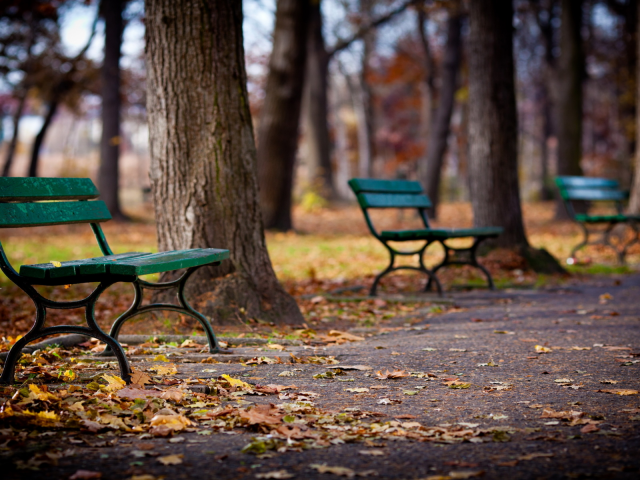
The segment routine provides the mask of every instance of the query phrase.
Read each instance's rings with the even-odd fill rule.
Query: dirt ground
[[[528,479],[601,478],[640,478],[640,274],[600,277],[539,289],[478,290],[448,293],[442,301],[431,296],[414,308],[398,309],[382,325],[358,326],[341,335],[352,342],[281,342],[277,346],[237,344],[233,363],[207,363],[208,353],[177,357],[176,383],[197,377],[202,388],[224,375],[247,382],[255,391],[258,385],[289,387],[268,395],[200,395],[201,408],[215,412],[185,429],[171,431],[168,436],[102,427],[93,432],[83,428],[25,427],[7,414],[7,407],[18,403],[21,392],[5,388],[0,426],[0,462],[4,478],[102,478],[106,479],[209,478],[240,479],[269,478],[330,479],[338,476],[407,479],[521,478]],[[130,351],[136,370],[147,371],[162,350],[153,347],[145,355]],[[337,364],[287,363],[307,355],[336,359]],[[173,412],[200,419],[194,406],[174,405]],[[314,299],[316,308],[332,303],[331,297]],[[259,357],[279,359],[286,363],[259,363]],[[379,299],[373,309],[399,299]],[[105,403],[112,394],[99,397]]]

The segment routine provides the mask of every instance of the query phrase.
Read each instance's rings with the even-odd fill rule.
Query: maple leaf
[[[120,390],[126,386],[126,382],[118,376],[114,375],[104,374],[101,378],[108,382],[108,385],[100,387],[101,389],[108,393],[113,392]]]
[[[151,380],[150,376],[140,371],[135,371],[131,376],[131,383],[137,385],[142,386],[150,382]]]
[[[239,413],[240,418],[247,420],[250,425],[257,424],[269,424],[273,425],[282,423],[283,416],[280,412],[272,403],[268,405],[259,405],[251,409],[245,410],[240,410]]]

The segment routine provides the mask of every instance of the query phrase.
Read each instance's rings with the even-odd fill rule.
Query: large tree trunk
[[[636,102],[636,141],[635,160],[634,165],[635,169],[634,173],[629,206],[629,212],[635,214],[640,213],[640,1],[637,5],[638,10],[637,19],[638,20],[636,54],[638,57],[636,63],[637,74],[636,79],[636,87],[637,91]]]
[[[303,319],[294,299],[286,293],[276,278],[266,248],[258,199],[256,152],[247,92],[242,30],[242,2],[235,0],[192,0],[187,7],[171,0],[145,0],[148,85],[148,104],[151,163],[150,173],[154,197],[160,250],[213,247],[230,249],[231,259],[218,266],[205,269],[189,284],[190,294],[200,294],[198,307],[219,322],[233,322],[243,315],[279,323],[300,324]]]
[[[265,227],[285,231],[292,229],[291,209],[294,167],[298,143],[298,130],[305,70],[306,50],[306,38],[308,29],[309,7],[309,0],[279,0],[277,7],[273,47],[270,59],[265,98],[260,120],[258,136],[258,165],[260,189],[260,198]]]
[[[39,132],[36,136],[32,148],[30,162],[27,175],[29,177],[37,177],[37,173],[41,147],[49,127],[57,111],[59,104],[59,99],[51,100],[47,108],[47,112],[45,116],[43,124]]]
[[[101,7],[105,22],[105,33],[104,60],[101,72],[102,115],[101,159],[98,182],[101,198],[106,204],[114,218],[122,220],[126,218],[121,211],[118,195],[119,189],[119,155],[121,139],[120,134],[120,118],[121,102],[120,95],[121,75],[120,64],[122,36],[124,26],[122,15],[126,0],[102,0]]]
[[[560,55],[558,62],[556,100],[558,118],[556,123],[558,138],[558,175],[582,175],[582,170],[580,164],[582,150],[581,146],[582,136],[582,82],[584,67],[581,33],[582,19],[582,0],[561,0]],[[557,218],[567,218],[568,214],[560,198],[557,202],[556,214]]]
[[[461,37],[462,19],[460,12],[451,11],[447,26],[447,38],[441,70],[441,86],[439,94],[439,101],[435,115],[432,119],[427,146],[426,168],[423,183],[426,187],[426,191],[432,202],[431,214],[435,219],[439,200],[439,190],[443,164],[449,135],[451,119],[457,87],[457,78],[462,56],[462,41]]]
[[[327,96],[328,82],[328,66],[330,58],[326,49],[322,29],[322,15],[320,7],[320,1],[313,1],[310,8],[310,21],[307,40],[307,66],[304,93],[303,121],[306,141],[308,145],[307,152],[307,160],[309,171],[309,180],[312,188],[318,189],[320,194],[325,197],[331,199],[336,197],[333,179],[330,156],[330,141],[328,125],[328,100]]]
[[[513,6],[511,1],[475,0],[469,3],[470,32],[469,37],[469,101],[470,175],[471,197],[475,226],[501,226],[506,230],[497,238],[496,245],[509,248],[522,248],[528,245],[523,226],[517,171],[517,120],[514,81],[514,69],[512,31]]]
[[[15,153],[19,136],[19,125],[25,106],[27,95],[27,88],[20,95],[16,109],[12,118],[13,128],[13,132],[11,140],[8,146],[5,158],[5,161],[2,172],[2,177],[7,177],[9,176]]]

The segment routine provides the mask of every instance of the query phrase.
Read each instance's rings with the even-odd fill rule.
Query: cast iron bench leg
[[[476,252],[480,243],[489,237],[481,237],[475,239],[473,245],[468,248],[454,248],[450,247],[445,244],[446,240],[439,241],[443,247],[445,252],[445,256],[442,262],[432,269],[432,271],[435,275],[440,268],[450,265],[469,265],[482,271],[487,280],[489,290],[495,290],[495,286],[490,273],[486,268],[477,261]],[[466,254],[470,257],[467,259],[455,259],[456,255],[459,256],[462,254]],[[427,285],[426,289],[430,288],[431,279]]]
[[[96,338],[107,344],[115,352],[119,365],[122,379],[126,382],[130,382],[131,370],[122,347],[115,339],[101,330],[95,319],[95,304],[100,295],[112,284],[102,282],[89,296],[82,300],[71,302],[55,302],[43,297],[31,286],[23,283],[19,285],[30,297],[36,305],[36,317],[32,329],[23,337],[14,344],[6,357],[3,371],[0,377],[0,384],[10,384],[15,382],[15,366],[21,355],[22,349],[29,343],[39,338],[50,335],[64,333],[74,333]],[[87,327],[64,325],[44,328],[47,308],[58,309],[70,309],[79,308],[85,306],[85,316]]]
[[[125,322],[135,316],[148,312],[161,310],[172,311],[190,316],[196,319],[203,327],[208,340],[209,348],[209,353],[220,353],[220,348],[217,339],[209,321],[206,317],[194,309],[187,300],[184,293],[186,282],[193,273],[202,266],[189,268],[181,277],[171,282],[159,283],[155,283],[147,282],[138,278],[133,284],[135,292],[134,300],[130,308],[115,320],[110,331],[110,336],[116,339],[118,338],[120,330]],[[141,307],[143,296],[143,289],[158,290],[165,290],[177,287],[177,297],[180,305],[168,304],[162,303],[152,304]],[[112,351],[108,345],[100,355],[107,356],[112,355]]]

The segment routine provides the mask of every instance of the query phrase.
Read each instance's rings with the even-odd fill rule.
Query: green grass
[[[633,273],[635,270],[627,265],[618,265],[596,264],[592,264],[588,265],[568,265],[564,267],[571,273],[595,275],[604,275],[627,274]]]

